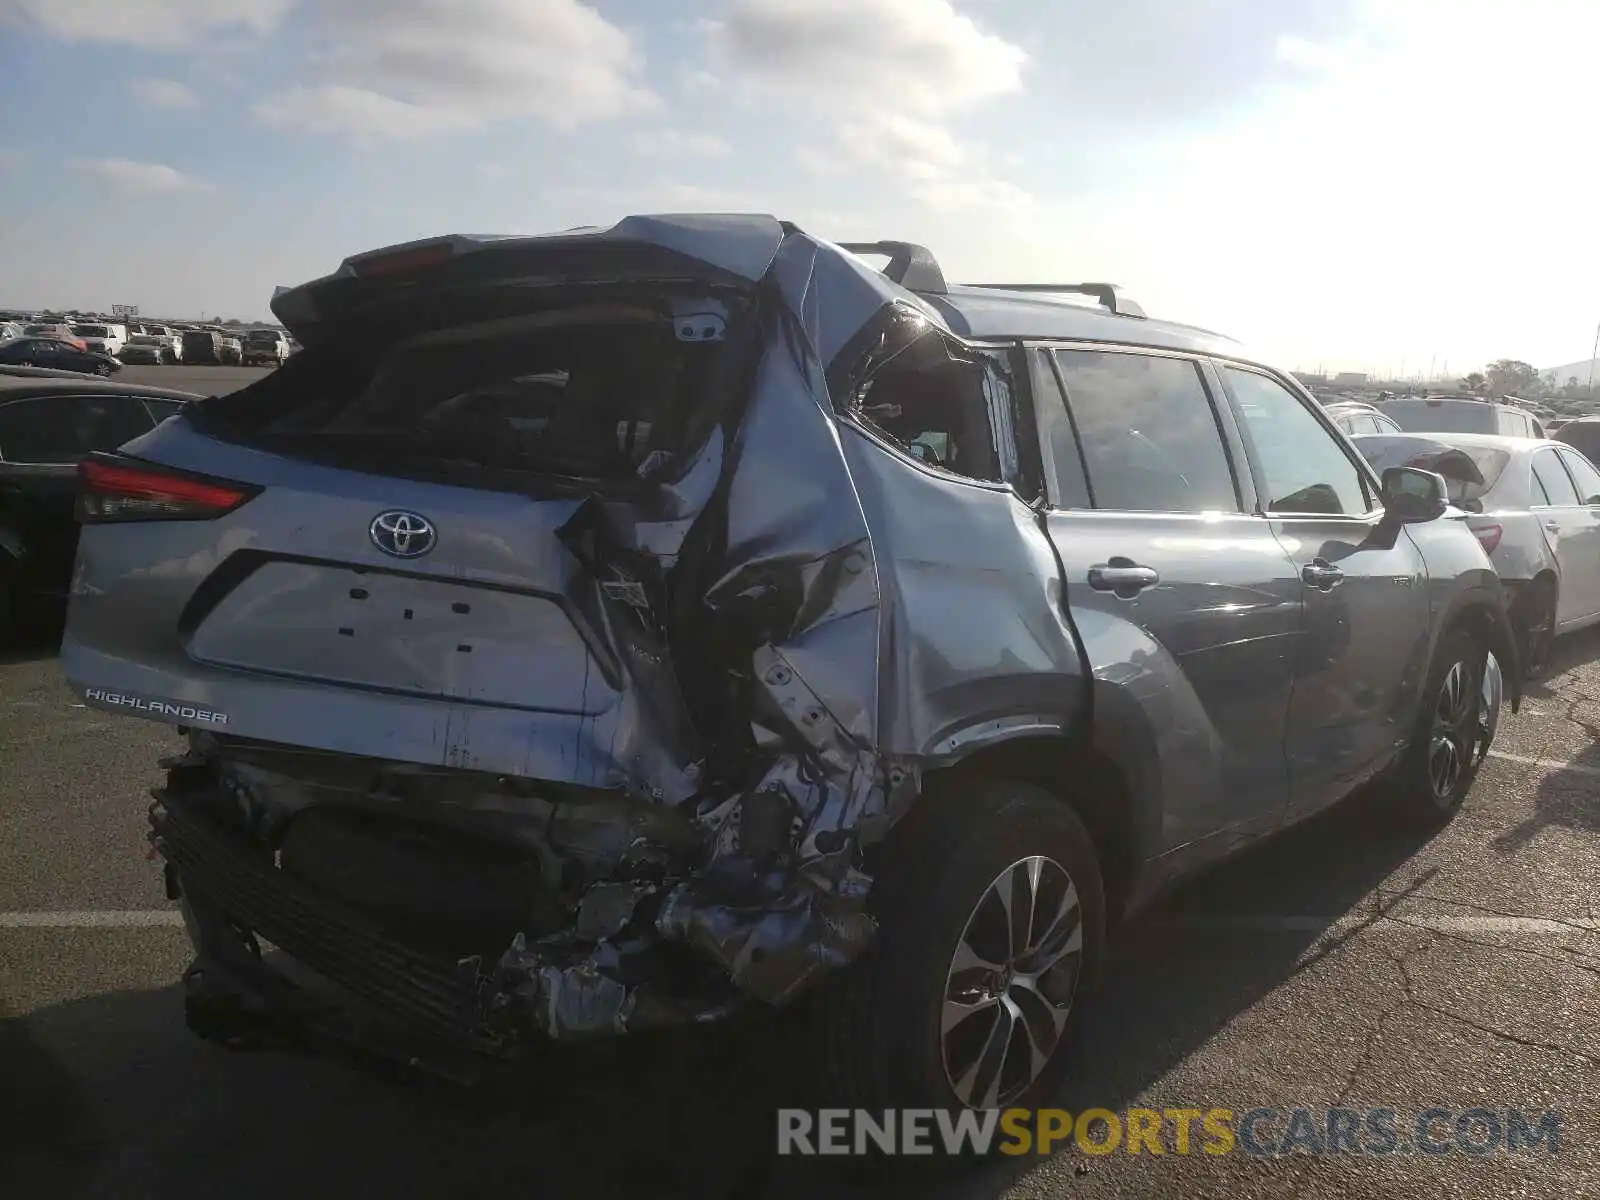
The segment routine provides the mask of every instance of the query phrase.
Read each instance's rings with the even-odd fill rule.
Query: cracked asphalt
[[[554,1051],[508,1090],[478,1097],[379,1078],[345,1063],[281,1054],[235,1054],[198,1042],[185,1032],[175,980],[188,960],[181,930],[163,925],[102,928],[26,927],[16,914],[166,910],[157,866],[144,861],[145,790],[156,781],[155,759],[176,741],[161,727],[75,708],[47,651],[0,660],[0,1096],[0,1194],[74,1196],[351,1194],[593,1196],[597,1195],[1023,1197],[1531,1197],[1600,1196],[1600,630],[1562,640],[1553,674],[1507,722],[1463,812],[1432,838],[1394,832],[1372,800],[1359,798],[1192,883],[1120,934],[1060,1103],[1069,1110],[1147,1108],[1395,1109],[1403,1141],[1426,1109],[1559,1112],[1559,1152],[1325,1155],[1085,1154],[1077,1149],[971,1170],[951,1181],[872,1182],[818,1162],[775,1158],[773,1107],[787,1099],[799,1049],[790,1024],[777,1019],[710,1034],[658,1036]],[[1283,1134],[1282,1121],[1261,1126],[1263,1141]]]

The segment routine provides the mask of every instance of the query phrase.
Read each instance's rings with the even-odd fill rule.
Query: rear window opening
[[[364,469],[437,477],[493,489],[507,476],[537,475],[621,483],[661,477],[702,441],[729,391],[728,365],[733,353],[721,315],[701,318],[691,331],[682,321],[683,304],[643,302],[589,304],[434,329],[387,343],[345,335],[303,352],[272,376],[229,397],[206,401],[204,414],[240,438],[278,451]]]
[[[1012,450],[1011,395],[998,364],[983,353],[975,351],[922,324],[923,332],[874,366],[848,406],[848,414],[871,431],[929,467],[968,478],[999,483],[1016,481],[1017,465]],[[912,331],[918,327],[899,322],[897,330]]]

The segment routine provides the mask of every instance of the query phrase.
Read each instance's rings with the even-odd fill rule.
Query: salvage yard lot
[[[1521,716],[1507,716],[1492,758],[1457,820],[1432,839],[1393,833],[1368,801],[1357,800],[1188,886],[1122,933],[1061,1104],[1070,1109],[1344,1107],[1559,1110],[1564,1131],[1559,1154],[1288,1158],[1061,1154],[904,1189],[905,1196],[1483,1196],[1600,1195],[1600,630],[1559,642],[1552,678],[1531,688]],[[0,1062],[15,1113],[0,1123],[0,1194],[281,1196],[285,1191],[424,1194],[788,1196],[883,1194],[810,1163],[774,1159],[774,1106],[787,1101],[798,1041],[784,1022],[560,1048],[506,1095],[469,1096],[377,1079],[339,1063],[276,1055],[235,1055],[198,1042],[184,1030],[177,980],[188,954],[154,864],[144,861],[146,789],[159,780],[154,760],[178,743],[166,728],[77,707],[48,651],[0,660]],[[235,368],[129,368],[118,378],[201,392],[228,390],[263,373]]]

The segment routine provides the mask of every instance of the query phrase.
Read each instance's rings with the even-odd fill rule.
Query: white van
[[[71,326],[72,334],[82,340],[88,349],[115,356],[119,354],[127,341],[128,334],[125,325],[118,323],[84,323]]]

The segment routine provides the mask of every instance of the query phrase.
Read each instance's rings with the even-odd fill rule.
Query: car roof
[[[169,389],[109,382],[96,375],[38,369],[0,368],[0,402],[24,398],[35,398],[53,395],[132,395],[185,402],[203,399],[202,395]]]
[[[877,253],[891,259],[882,272],[882,295],[909,301],[938,316],[956,336],[976,341],[1027,340],[1101,342],[1250,358],[1238,341],[1194,326],[1148,318],[1109,284],[1013,284],[947,283],[942,269],[927,248],[904,242],[832,243],[819,237],[812,240],[843,258]],[[764,277],[785,238],[803,231],[768,214],[731,213],[633,215],[608,228],[588,226],[534,236],[451,234],[388,246],[347,257],[333,274],[275,293],[271,307],[290,336],[303,335],[324,319],[334,291],[385,260],[395,261],[431,257],[454,261],[485,254],[518,255],[532,250],[629,244],[648,245],[691,257],[728,275],[754,282]],[[1100,298],[1099,306],[1068,297],[1075,291]]]

